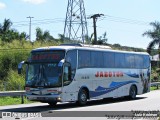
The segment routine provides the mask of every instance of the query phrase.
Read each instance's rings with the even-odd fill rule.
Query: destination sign
[[[60,51],[56,52],[52,51],[53,52],[35,52],[31,54],[31,61],[59,61],[63,59],[64,57],[64,52]]]

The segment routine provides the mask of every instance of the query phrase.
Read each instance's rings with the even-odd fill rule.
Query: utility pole
[[[94,40],[93,44],[97,44],[97,33],[96,26],[96,22],[99,16],[100,17],[105,15],[103,14],[95,14],[91,16],[92,17],[89,17],[93,19],[93,23],[94,33]]]
[[[29,39],[31,43],[31,22],[32,18],[35,18],[33,17],[32,17],[28,16],[30,17],[26,17],[30,19],[29,26]]]

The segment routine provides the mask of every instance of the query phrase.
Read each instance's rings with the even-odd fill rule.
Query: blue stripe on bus
[[[139,78],[139,74],[133,73],[135,74],[129,73],[124,73],[127,75],[134,78]]]
[[[90,91],[90,97],[95,97],[100,96],[115,90],[116,89],[117,89],[125,85],[132,83],[139,83],[135,81],[127,81],[125,82],[112,82],[109,87],[110,88],[105,88],[100,86],[95,89],[95,91]]]

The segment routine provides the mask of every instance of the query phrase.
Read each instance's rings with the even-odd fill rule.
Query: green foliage
[[[112,44],[114,45],[108,44],[112,49],[119,50],[129,51],[142,52],[146,52],[146,50],[141,48],[137,48],[125,46],[121,46],[120,44]]]
[[[6,81],[7,81],[6,90],[8,91],[12,90],[10,91],[23,90],[24,90],[25,80],[25,79],[24,75],[19,75],[17,72],[17,71],[10,70],[8,73],[8,75]]]
[[[20,49],[10,49],[8,50],[0,50],[0,80],[4,80],[7,76],[10,70],[17,70],[18,63],[21,61],[26,60],[29,54],[30,50]]]
[[[143,36],[146,36],[152,39],[152,40],[149,44],[147,48],[147,52],[151,54],[153,49],[155,49],[155,46],[158,45],[158,49],[157,52],[159,52],[155,54],[159,54],[159,60],[160,58],[160,22],[156,21],[155,22],[151,22],[150,25],[154,28],[151,30],[149,30],[144,33],[143,32]],[[160,67],[160,64],[158,64],[158,67]]]
[[[21,102],[21,97],[1,97],[0,100],[0,106],[13,105],[20,104]],[[34,103],[30,101],[29,101],[25,98],[24,97],[24,102],[25,104],[30,103]]]
[[[154,68],[156,67],[152,68],[151,77],[151,82],[160,82],[160,68]]]
[[[36,41],[41,41],[41,44],[47,41],[53,41],[54,39],[50,34],[50,32],[49,31],[45,31],[43,32],[41,28],[37,27],[39,28],[36,28]]]
[[[14,29],[11,29],[12,23],[10,19],[5,19],[3,23],[4,24],[0,24],[0,37],[3,42],[11,42],[16,39],[19,39],[20,35],[19,36],[19,32]]]
[[[100,45],[106,45],[107,44],[107,40],[108,40],[106,36],[107,36],[107,35],[106,31],[103,35],[98,38],[97,44]]]
[[[150,87],[151,92],[152,91],[154,90],[158,90],[157,87],[157,86],[154,86]],[[160,89],[160,85],[158,88]]]

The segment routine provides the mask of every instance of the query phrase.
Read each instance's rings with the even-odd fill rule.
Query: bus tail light
[[[25,91],[30,91],[30,87],[25,87]]]

